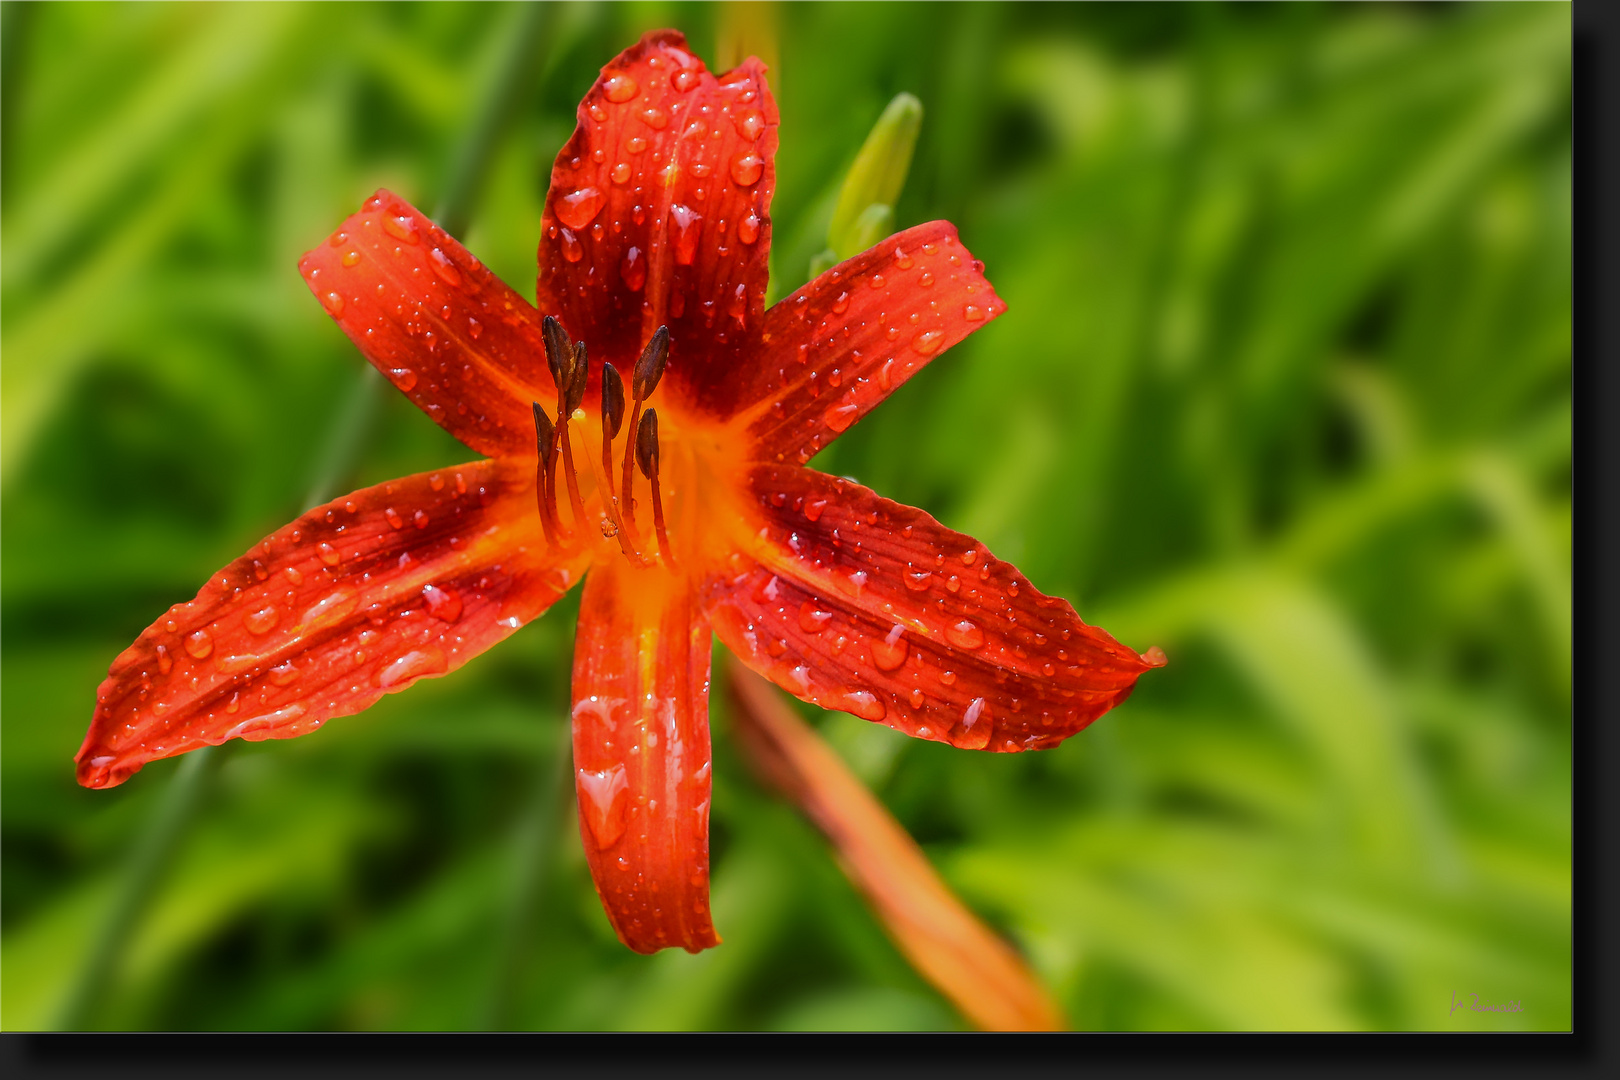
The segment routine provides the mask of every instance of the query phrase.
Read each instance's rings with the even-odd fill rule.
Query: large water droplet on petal
[[[462,277],[460,271],[440,248],[434,247],[430,253],[430,264],[435,274],[447,284],[459,288],[462,284]]]
[[[385,231],[391,235],[411,245],[419,243],[420,237],[413,219],[409,214],[388,214],[383,217],[382,222]]]
[[[758,213],[752,207],[737,226],[737,239],[744,244],[752,244],[756,242],[760,233],[762,221]]]
[[[453,623],[459,619],[462,613],[463,603],[459,594],[453,587],[428,584],[424,586],[422,591],[429,613],[444,622]]]
[[[581,230],[594,219],[606,201],[606,195],[594,186],[586,186],[558,198],[554,202],[554,208],[558,218],[572,230]]]
[[[609,101],[617,104],[627,102],[639,92],[639,86],[635,79],[629,75],[617,74],[608,78],[603,85],[604,94]]]
[[[587,826],[599,849],[605,850],[614,846],[623,835],[626,823],[626,794],[628,786],[624,765],[615,764],[607,769],[596,771],[581,768],[576,770],[577,786],[581,811]]]
[[[904,625],[896,624],[885,638],[873,641],[872,650],[874,663],[882,671],[893,671],[901,667],[905,662],[909,653],[909,644],[906,638],[906,631]]]
[[[429,647],[408,652],[381,670],[376,677],[377,686],[387,689],[425,676],[441,674],[449,669],[445,654],[437,648]]]
[[[306,611],[301,618],[298,630],[300,634],[308,634],[340,623],[358,607],[359,597],[350,589],[338,589],[324,597]]]
[[[740,187],[750,187],[759,181],[763,173],[764,160],[760,154],[752,149],[739,154],[732,160],[730,168],[732,178]]]
[[[184,641],[184,647],[187,653],[197,660],[205,659],[210,655],[213,649],[213,641],[206,630],[199,629],[186,637]]]
[[[275,606],[271,605],[250,613],[244,619],[244,624],[251,633],[258,635],[265,634],[275,627],[279,619],[279,613]]]
[[[701,215],[684,205],[678,203],[672,205],[669,212],[674,231],[675,261],[681,265],[691,265],[694,261],[701,228]]]
[[[841,433],[846,430],[853,424],[859,413],[859,407],[854,404],[843,404],[830,407],[823,415],[823,419],[827,426],[835,432]]]
[[[639,292],[645,284],[646,272],[646,263],[639,248],[633,245],[628,247],[621,261],[621,276],[626,287],[634,292]]]
[[[978,625],[967,619],[962,619],[948,626],[946,630],[947,639],[954,645],[960,648],[971,650],[975,650],[983,646],[985,642],[985,636],[983,631]]]
[[[671,78],[671,84],[676,91],[684,93],[692,89],[698,83],[700,76],[695,70],[683,69],[675,73]]]
[[[272,683],[278,686],[286,686],[298,678],[299,672],[293,663],[289,661],[270,669],[269,678]]]
[[[798,618],[799,625],[803,631],[810,634],[819,633],[833,617],[832,613],[819,608],[814,600],[807,600],[801,606]]]
[[[738,113],[734,118],[734,127],[740,136],[750,141],[756,140],[763,131],[765,123],[762,113],[754,108]]]
[[[963,715],[959,731],[954,741],[956,746],[968,749],[982,749],[988,744],[993,726],[984,698],[976,697],[969,705]]]
[[[846,710],[863,719],[875,722],[883,720],[886,715],[886,708],[881,700],[874,694],[869,691],[860,690],[848,692],[843,696]]]
[[[569,263],[579,263],[583,257],[583,247],[573,232],[566,228],[560,229],[561,246],[564,257]]]
[[[943,332],[938,330],[928,330],[917,334],[913,339],[911,345],[916,352],[923,355],[931,355],[939,350],[944,336]]]
[[[334,566],[338,565],[342,557],[339,552],[331,543],[323,542],[317,548],[321,561],[328,566]]]
[[[345,301],[339,293],[332,291],[324,294],[322,299],[325,307],[334,318],[341,318],[345,309]]]
[[[388,373],[391,381],[401,390],[408,393],[417,385],[418,377],[415,371],[408,367],[390,369]]]

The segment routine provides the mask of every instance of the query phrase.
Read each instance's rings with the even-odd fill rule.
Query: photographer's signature
[[[1453,993],[1450,1010],[1453,1014],[1459,1009],[1465,1009],[1476,1012],[1514,1013],[1522,1011],[1522,1005],[1518,999],[1499,1002],[1482,1001],[1480,995],[1476,993],[1460,996]]]

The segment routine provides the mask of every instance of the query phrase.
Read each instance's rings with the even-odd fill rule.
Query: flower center
[[[616,540],[624,557],[641,567],[661,560],[668,569],[677,569],[667,530],[659,478],[660,454],[657,410],[642,408],[661,380],[668,355],[670,338],[667,327],[660,327],[644,348],[632,371],[629,426],[626,434],[621,468],[615,469],[612,444],[623,426],[626,403],[624,381],[611,363],[602,364],[600,474],[590,452],[584,455],[606,514],[598,521],[602,535]],[[548,544],[565,549],[589,542],[590,519],[585,512],[569,431],[570,421],[587,419],[580,407],[588,381],[589,363],[585,343],[573,343],[556,318],[548,316],[542,322],[547,358],[558,393],[557,417],[554,422],[538,402],[533,404],[538,452],[536,497]],[[633,486],[637,467],[650,485],[653,525],[657,546],[656,558],[643,550],[644,540],[636,520]],[[559,512],[557,478],[559,458],[572,512],[572,527],[565,524]]]

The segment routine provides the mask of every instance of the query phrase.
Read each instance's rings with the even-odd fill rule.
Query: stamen
[[[543,529],[548,543],[553,547],[560,547],[554,515],[555,503],[551,480],[551,466],[554,449],[554,427],[545,410],[537,401],[532,406],[535,423],[538,458],[536,470],[536,496]]]
[[[676,569],[676,564],[667,533],[658,480],[659,452],[656,409],[649,409],[642,417],[635,441],[636,458],[641,471],[648,478],[651,488],[655,529],[659,545],[660,554],[669,568]]]
[[[558,414],[555,426],[555,440],[561,446],[565,478],[569,494],[575,530],[583,530],[586,519],[567,432],[568,421],[583,396],[588,374],[588,363],[584,343],[574,344],[558,320],[548,315],[543,319],[542,328],[548,363],[558,395]],[[555,503],[555,484],[553,480],[552,499]]]
[[[606,480],[613,475],[611,456],[612,440],[618,433],[622,424],[624,411],[624,391],[623,382],[615,367],[609,361],[603,364],[601,404],[602,430],[602,476],[599,480],[604,499],[616,531],[623,533],[625,525],[620,513],[618,496]],[[621,549],[626,545],[621,539]]]
[[[667,326],[660,326],[644,348],[635,365],[632,380],[633,402],[631,414],[631,431],[638,434],[642,404],[656,387],[662,376],[669,352],[670,338]],[[627,527],[634,529],[633,471],[637,439],[633,437],[627,440],[622,469],[622,507],[624,521]]]

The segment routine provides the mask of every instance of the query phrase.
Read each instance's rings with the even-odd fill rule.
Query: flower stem
[[[176,770],[171,784],[133,849],[104,923],[57,1017],[57,1029],[82,1029],[96,1016],[120,965],[126,948],[183,841],[209,777],[216,771],[225,747],[206,747],[190,752]],[[452,236],[465,232],[502,134],[541,64],[535,62],[539,42],[552,17],[549,3],[517,4],[509,25],[498,31],[508,42],[506,54],[481,98],[472,123],[455,153],[435,219]],[[383,380],[379,372],[367,364],[335,416],[309,484],[306,509],[328,501],[353,470],[375,420]]]

